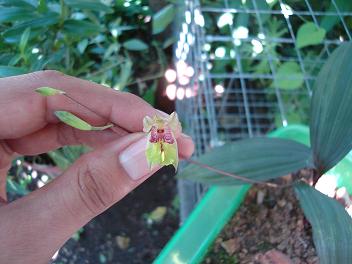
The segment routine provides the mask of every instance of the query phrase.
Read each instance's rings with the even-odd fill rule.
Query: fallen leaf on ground
[[[152,221],[153,222],[161,222],[164,218],[167,212],[167,207],[162,206],[158,206],[157,208],[150,213],[148,219]]]
[[[227,254],[232,255],[238,250],[240,245],[239,244],[237,239],[235,238],[231,239],[230,239],[226,241],[221,242],[221,246],[224,248],[227,253]]]
[[[123,250],[127,249],[129,246],[130,242],[130,238],[126,236],[117,236],[116,238],[116,242],[119,248]]]

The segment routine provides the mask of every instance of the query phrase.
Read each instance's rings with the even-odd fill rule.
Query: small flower
[[[146,152],[146,156],[150,169],[157,165],[164,166],[169,165],[173,165],[176,171],[178,164],[178,153],[177,142],[175,138],[175,134],[181,132],[181,125],[175,112],[173,112],[170,116],[166,118],[158,116],[154,116],[153,118],[146,116],[143,121],[144,128],[143,129],[144,132],[148,133],[148,138]]]

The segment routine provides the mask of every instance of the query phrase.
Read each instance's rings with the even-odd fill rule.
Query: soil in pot
[[[253,187],[249,191],[243,204],[221,233],[203,262],[203,264],[222,263],[231,264],[244,263],[258,263],[262,264],[277,263],[284,264],[288,263],[299,264],[307,263],[314,264],[318,262],[312,238],[312,230],[310,225],[305,218],[292,188],[277,189],[264,187]]]

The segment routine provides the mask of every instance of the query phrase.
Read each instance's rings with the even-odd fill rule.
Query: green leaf
[[[27,46],[28,41],[30,34],[30,28],[27,28],[23,33],[21,37],[19,45],[19,49],[22,55],[23,54],[24,54],[26,46]]]
[[[164,41],[163,45],[162,43],[162,48],[165,49],[169,47],[175,43],[177,42],[177,38],[174,36],[172,36],[170,37]]]
[[[65,92],[61,90],[49,87],[38,87],[40,88],[36,88],[35,91],[40,94],[44,96],[48,96],[59,95],[65,94]]]
[[[169,24],[174,20],[176,12],[175,7],[173,4],[169,4],[153,15],[152,22],[152,33],[155,35],[160,33],[164,31]]]
[[[23,68],[10,66],[6,66],[0,65],[0,77],[7,77],[12,76],[19,75],[27,73],[27,70]]]
[[[104,4],[100,1],[96,0],[65,0],[65,4],[70,7],[73,8],[81,9],[86,10],[99,11],[103,12],[112,13],[113,11],[113,9],[108,6]]]
[[[221,170],[257,181],[265,181],[271,179],[280,177],[292,172],[308,167],[313,167],[311,159],[311,150],[306,146],[291,140],[272,138],[255,138],[251,139],[246,139],[226,144],[223,146],[215,148],[195,160],[215,168]],[[179,177],[193,180],[204,183],[222,185],[243,184],[243,181],[226,176],[221,175],[209,170],[200,167],[194,164],[190,164],[180,173]]]
[[[307,46],[321,44],[323,41],[325,37],[326,32],[324,28],[320,28],[316,26],[313,22],[306,22],[306,23],[300,26],[299,30],[298,30],[296,43],[298,48],[302,48]]]
[[[47,12],[48,8],[47,1],[45,0],[39,0],[38,3],[39,1],[38,6],[38,8],[37,8],[40,13],[44,13]]]
[[[109,124],[105,126],[98,127],[90,125],[90,124],[71,113],[66,111],[55,111],[55,114],[59,120],[68,125],[77,129],[87,131],[98,131],[107,129],[113,126],[113,124]]]
[[[238,14],[238,15],[236,19],[236,24],[235,22],[236,27],[240,27],[241,26],[247,28],[248,26],[249,18],[249,14],[247,13],[242,13]]]
[[[271,17],[270,12],[271,10],[270,5],[272,5],[272,0],[270,4],[266,1],[256,1],[256,8],[254,9],[263,10],[261,11],[266,11],[266,14],[265,12],[261,12],[257,15],[261,17],[262,23],[265,23]]]
[[[83,146],[65,146],[61,148],[47,153],[57,166],[63,170],[65,170],[75,162],[78,158],[89,150],[87,147]]]
[[[114,52],[115,54],[118,53],[120,46],[118,43],[111,43],[107,49],[106,50],[104,54],[103,58],[106,59],[110,57],[111,57],[111,56]]]
[[[352,43],[348,42],[340,45],[330,56],[322,68],[315,82],[314,90],[311,103],[311,108],[310,129],[311,133],[310,138],[314,156],[314,161],[319,172],[322,174],[327,171],[339,162],[352,148],[352,142],[351,138],[352,132],[352,63]]]
[[[9,62],[8,61],[8,66],[14,66],[20,61],[22,57],[21,54],[16,54],[15,56],[14,54],[14,58],[13,56]]]
[[[27,8],[27,9],[35,11],[36,6],[35,3],[37,1],[20,0],[0,0],[0,4],[2,5],[9,6],[13,6]]]
[[[89,44],[88,39],[84,39],[77,44],[77,48],[81,55],[82,54],[83,54],[88,45]]]
[[[14,194],[20,195],[23,196],[28,194],[29,192],[29,191],[15,181],[9,178],[7,178],[6,182],[6,186],[7,192]]]
[[[329,31],[337,24],[341,21],[339,16],[337,15],[324,15],[320,24],[322,28],[323,28],[327,31]],[[348,12],[352,11],[352,1],[348,0],[334,0],[336,4],[340,11],[341,12]],[[336,13],[336,9],[334,3],[331,1],[330,5],[327,11],[327,12]]]
[[[285,62],[279,67],[272,86],[282,89],[288,90],[292,90],[297,89],[301,87],[304,81],[304,76],[300,69],[299,65],[295,62]]]
[[[24,29],[23,30],[13,29],[13,31],[12,28],[4,32],[4,38],[5,42],[13,44],[15,44],[19,43]],[[29,39],[34,39],[41,35],[46,34],[47,30],[49,30],[45,27],[41,27],[43,28],[31,28]]]
[[[154,106],[155,102],[155,96],[156,86],[157,82],[154,82],[152,87],[151,87],[148,89],[147,90],[144,94],[142,98],[151,105]]]
[[[352,257],[352,220],[344,208],[335,200],[321,193],[303,182],[295,186],[295,191],[305,215],[312,226],[314,243],[319,257],[319,263],[323,264],[338,263],[351,263]]]
[[[144,42],[139,39],[131,39],[123,43],[123,45],[126,49],[136,51],[140,51],[148,49],[148,45]]]
[[[78,20],[69,19],[64,22],[64,26],[63,31],[68,35],[72,37],[78,38],[83,37],[95,35],[102,31],[101,27],[93,23],[88,21]]]
[[[44,28],[59,22],[59,17],[56,13],[50,12],[49,12],[44,15],[40,17],[25,21],[25,22],[16,25],[3,32],[3,36],[6,38],[8,37],[21,36],[24,30],[25,30],[29,27],[34,28],[46,29]]]
[[[118,90],[124,90],[131,76],[132,72],[132,68],[133,64],[132,60],[128,57],[127,56],[125,62],[121,64],[120,69],[118,82],[117,86]]]
[[[1,7],[0,10],[0,23],[9,22],[15,22],[24,20],[31,19],[37,15],[32,11],[26,8],[18,7]]]
[[[49,156],[53,161],[60,169],[65,170],[71,165],[70,161],[62,154],[60,150],[54,150],[56,151],[51,151],[47,153]]]

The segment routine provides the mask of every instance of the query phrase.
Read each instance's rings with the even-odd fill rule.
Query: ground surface
[[[311,235],[311,228],[309,224],[305,219],[291,188],[283,189],[252,188],[249,192],[242,206],[230,222],[224,229],[216,241],[203,264],[218,263],[234,264],[237,263],[283,264],[290,263],[299,264],[307,263],[312,264],[318,263]]]
[[[97,217],[85,226],[78,240],[71,239],[60,249],[58,257],[52,263],[59,264],[69,263],[71,264],[98,263],[131,264],[136,263],[141,264],[146,263],[150,264],[178,227],[178,213],[173,204],[176,193],[176,184],[174,180],[173,173],[165,173],[164,169],[162,172],[155,175],[129,195],[121,201],[104,213]],[[156,209],[158,206],[167,207],[167,212],[160,223],[148,224],[148,214]]]

